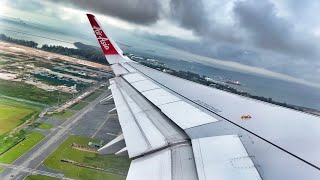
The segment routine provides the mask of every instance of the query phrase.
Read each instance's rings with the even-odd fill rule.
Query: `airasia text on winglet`
[[[101,37],[103,36],[102,31],[103,30],[99,27],[93,26],[93,29],[97,37],[97,38],[102,46],[107,50],[109,50],[109,46],[110,44],[106,43],[110,40],[109,39],[105,37]]]

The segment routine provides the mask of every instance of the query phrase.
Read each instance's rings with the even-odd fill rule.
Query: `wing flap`
[[[171,153],[169,149],[165,149],[165,150],[160,151],[144,157],[142,157],[132,161],[130,167],[127,177],[127,180],[139,180],[143,179],[162,180],[170,180],[172,179],[171,174]]]
[[[190,145],[185,144],[185,145],[178,146],[173,148],[168,148],[139,158],[132,161],[130,167],[128,175],[126,180],[139,180],[143,179],[162,180],[197,180],[197,174],[194,160],[193,159],[192,149]]]
[[[136,123],[134,119],[134,117],[132,113],[130,113],[130,109],[127,104],[127,103],[123,97],[120,90],[117,86],[115,82],[111,81],[110,83],[111,83],[110,87],[113,95],[115,104],[117,109],[119,120],[125,139],[125,142],[128,148],[128,152],[130,157],[133,157],[138,155],[146,151],[150,148],[148,143],[145,138],[144,134],[141,131],[139,127]]]
[[[206,180],[217,179],[232,180],[236,179],[241,180],[261,180],[261,178],[251,159],[248,155],[242,143],[237,135],[228,135],[224,136],[219,136],[196,139],[192,139],[192,145],[198,174],[199,180]]]
[[[110,80],[110,88],[112,92],[114,100],[118,115],[119,121],[122,129],[130,158],[142,155],[155,150],[163,148],[174,142],[185,140],[187,136],[171,122],[168,120],[158,111],[149,103],[137,94],[134,89],[125,81],[121,77],[117,77]]]

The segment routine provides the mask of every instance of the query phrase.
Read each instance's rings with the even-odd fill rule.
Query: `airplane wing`
[[[147,179],[190,180],[197,179],[201,180],[222,179],[255,179],[320,179],[320,118],[315,116],[233,94],[186,80],[147,67],[128,59],[117,45],[102,29],[96,18],[88,13],[89,20],[103,52],[117,77],[110,79],[110,88],[112,92],[112,97],[106,97],[107,101],[113,99],[123,134],[119,136],[98,150],[104,154],[128,155],[132,160],[127,178],[129,180]],[[251,119],[242,119],[242,115],[250,114]]]

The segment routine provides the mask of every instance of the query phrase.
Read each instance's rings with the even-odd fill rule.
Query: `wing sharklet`
[[[134,62],[124,55],[123,57],[123,52],[116,43],[117,42],[113,41],[111,37],[107,35],[105,31],[102,28],[95,16],[91,14],[87,14],[88,19],[91,25],[95,35],[101,48],[109,64],[114,64],[128,62]]]

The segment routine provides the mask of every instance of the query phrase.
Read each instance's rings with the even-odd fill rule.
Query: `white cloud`
[[[6,5],[7,1],[6,3],[6,0],[2,1],[0,3],[0,16],[5,16],[7,13],[8,15],[9,9]]]

